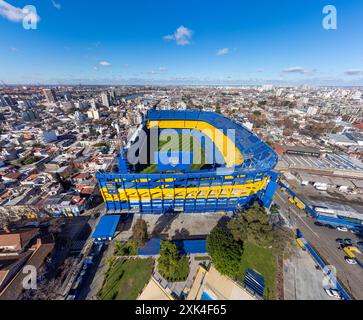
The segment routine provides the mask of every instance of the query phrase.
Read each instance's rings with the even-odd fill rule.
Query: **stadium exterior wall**
[[[101,172],[97,173],[100,190],[105,202],[108,213],[137,213],[152,214],[175,213],[234,212],[240,207],[256,200],[260,201],[266,207],[270,207],[277,185],[278,173],[273,169],[277,162],[277,156],[272,149],[245,128],[237,125],[230,120],[214,113],[194,111],[185,112],[171,111],[158,111],[154,110],[146,116],[145,127],[152,121],[173,119],[178,120],[183,119],[203,122],[203,126],[207,122],[218,128],[234,127],[238,130],[236,146],[244,158],[244,163],[232,170],[223,171],[214,169],[208,170],[193,171],[181,173],[157,173],[147,174],[121,170],[117,172]]]

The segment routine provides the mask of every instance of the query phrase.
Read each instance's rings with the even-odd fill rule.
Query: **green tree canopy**
[[[119,256],[136,256],[137,254],[137,248],[135,243],[131,241],[132,242],[125,242],[127,243],[120,242],[116,242],[114,248],[114,255]]]
[[[220,226],[216,226],[209,235],[207,239],[207,250],[210,256],[215,267],[220,273],[233,277],[237,275],[239,271],[239,267],[243,251],[243,247],[242,244],[237,242],[229,231],[224,229]]]
[[[148,238],[147,227],[146,221],[141,218],[139,218],[134,225],[132,229],[133,232],[132,239],[135,244],[138,248],[144,246]]]
[[[287,245],[292,239],[290,231],[280,227],[278,228],[273,226],[270,222],[270,218],[265,209],[255,202],[250,208],[242,212],[238,213],[236,218],[232,219],[228,222],[228,228],[236,241],[248,242],[261,247],[271,248],[281,253]]]
[[[247,241],[262,247],[270,246],[273,242],[273,237],[272,226],[269,221],[269,217],[264,208],[255,202],[249,209],[238,214],[236,218],[229,221],[228,226],[234,239],[237,241]]]
[[[160,256],[158,259],[158,270],[165,279],[169,281],[184,281],[188,277],[189,271],[189,259],[185,256],[180,257],[177,245],[169,241],[161,241]]]

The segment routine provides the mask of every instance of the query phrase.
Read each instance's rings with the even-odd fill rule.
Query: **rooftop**
[[[96,239],[100,239],[111,238],[114,236],[120,217],[119,215],[103,215],[100,220],[93,234],[93,238]]]
[[[4,232],[0,232],[0,247],[13,247],[15,251],[20,250],[31,240],[38,234],[39,229],[30,229],[28,230],[23,230],[16,232],[12,233],[11,231],[10,233]]]

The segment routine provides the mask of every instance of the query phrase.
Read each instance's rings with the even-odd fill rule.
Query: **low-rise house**
[[[54,217],[71,216],[79,216],[85,209],[85,199],[78,196],[62,195],[58,195],[56,196],[52,196],[45,199],[43,203],[44,209],[48,214]]]
[[[39,238],[39,237],[31,247],[23,254],[19,256],[17,260],[11,261],[3,267],[0,266],[0,300],[16,300],[21,298],[21,296],[27,288],[24,288],[24,282],[25,278],[29,273],[29,271],[23,272],[25,266],[31,266],[36,269],[37,275],[41,274],[45,264],[51,257],[54,251],[54,241],[48,237]],[[1,257],[0,259],[0,265],[1,263]]]
[[[2,176],[2,179],[5,183],[10,182],[15,182],[19,180],[22,175],[20,172],[11,172],[9,173],[5,174],[7,175]]]
[[[25,251],[30,243],[39,233],[39,229],[36,228],[32,229],[27,229],[14,232],[6,231],[0,232],[0,256],[11,255],[17,255]]]
[[[77,184],[81,184],[81,183],[85,182],[91,178],[91,177],[90,173],[82,172],[80,173],[79,173],[72,177],[72,179],[71,179],[73,183]]]

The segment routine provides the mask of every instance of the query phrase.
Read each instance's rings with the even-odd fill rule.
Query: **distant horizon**
[[[0,84],[0,90],[5,89],[9,87],[25,87],[29,86],[34,87],[68,87],[66,86],[75,87],[111,87],[115,86],[128,87],[187,87],[261,87],[271,85],[275,88],[289,88],[302,87],[307,86],[311,88],[363,88],[363,84],[361,85],[324,85],[300,84],[273,84],[269,83],[261,84],[204,84],[164,84],[152,83],[154,84],[146,83],[133,84],[121,83],[111,83],[113,84],[99,83],[90,84],[84,83],[67,83],[57,84],[35,83],[22,83],[16,84],[10,83],[6,83],[6,86]]]

